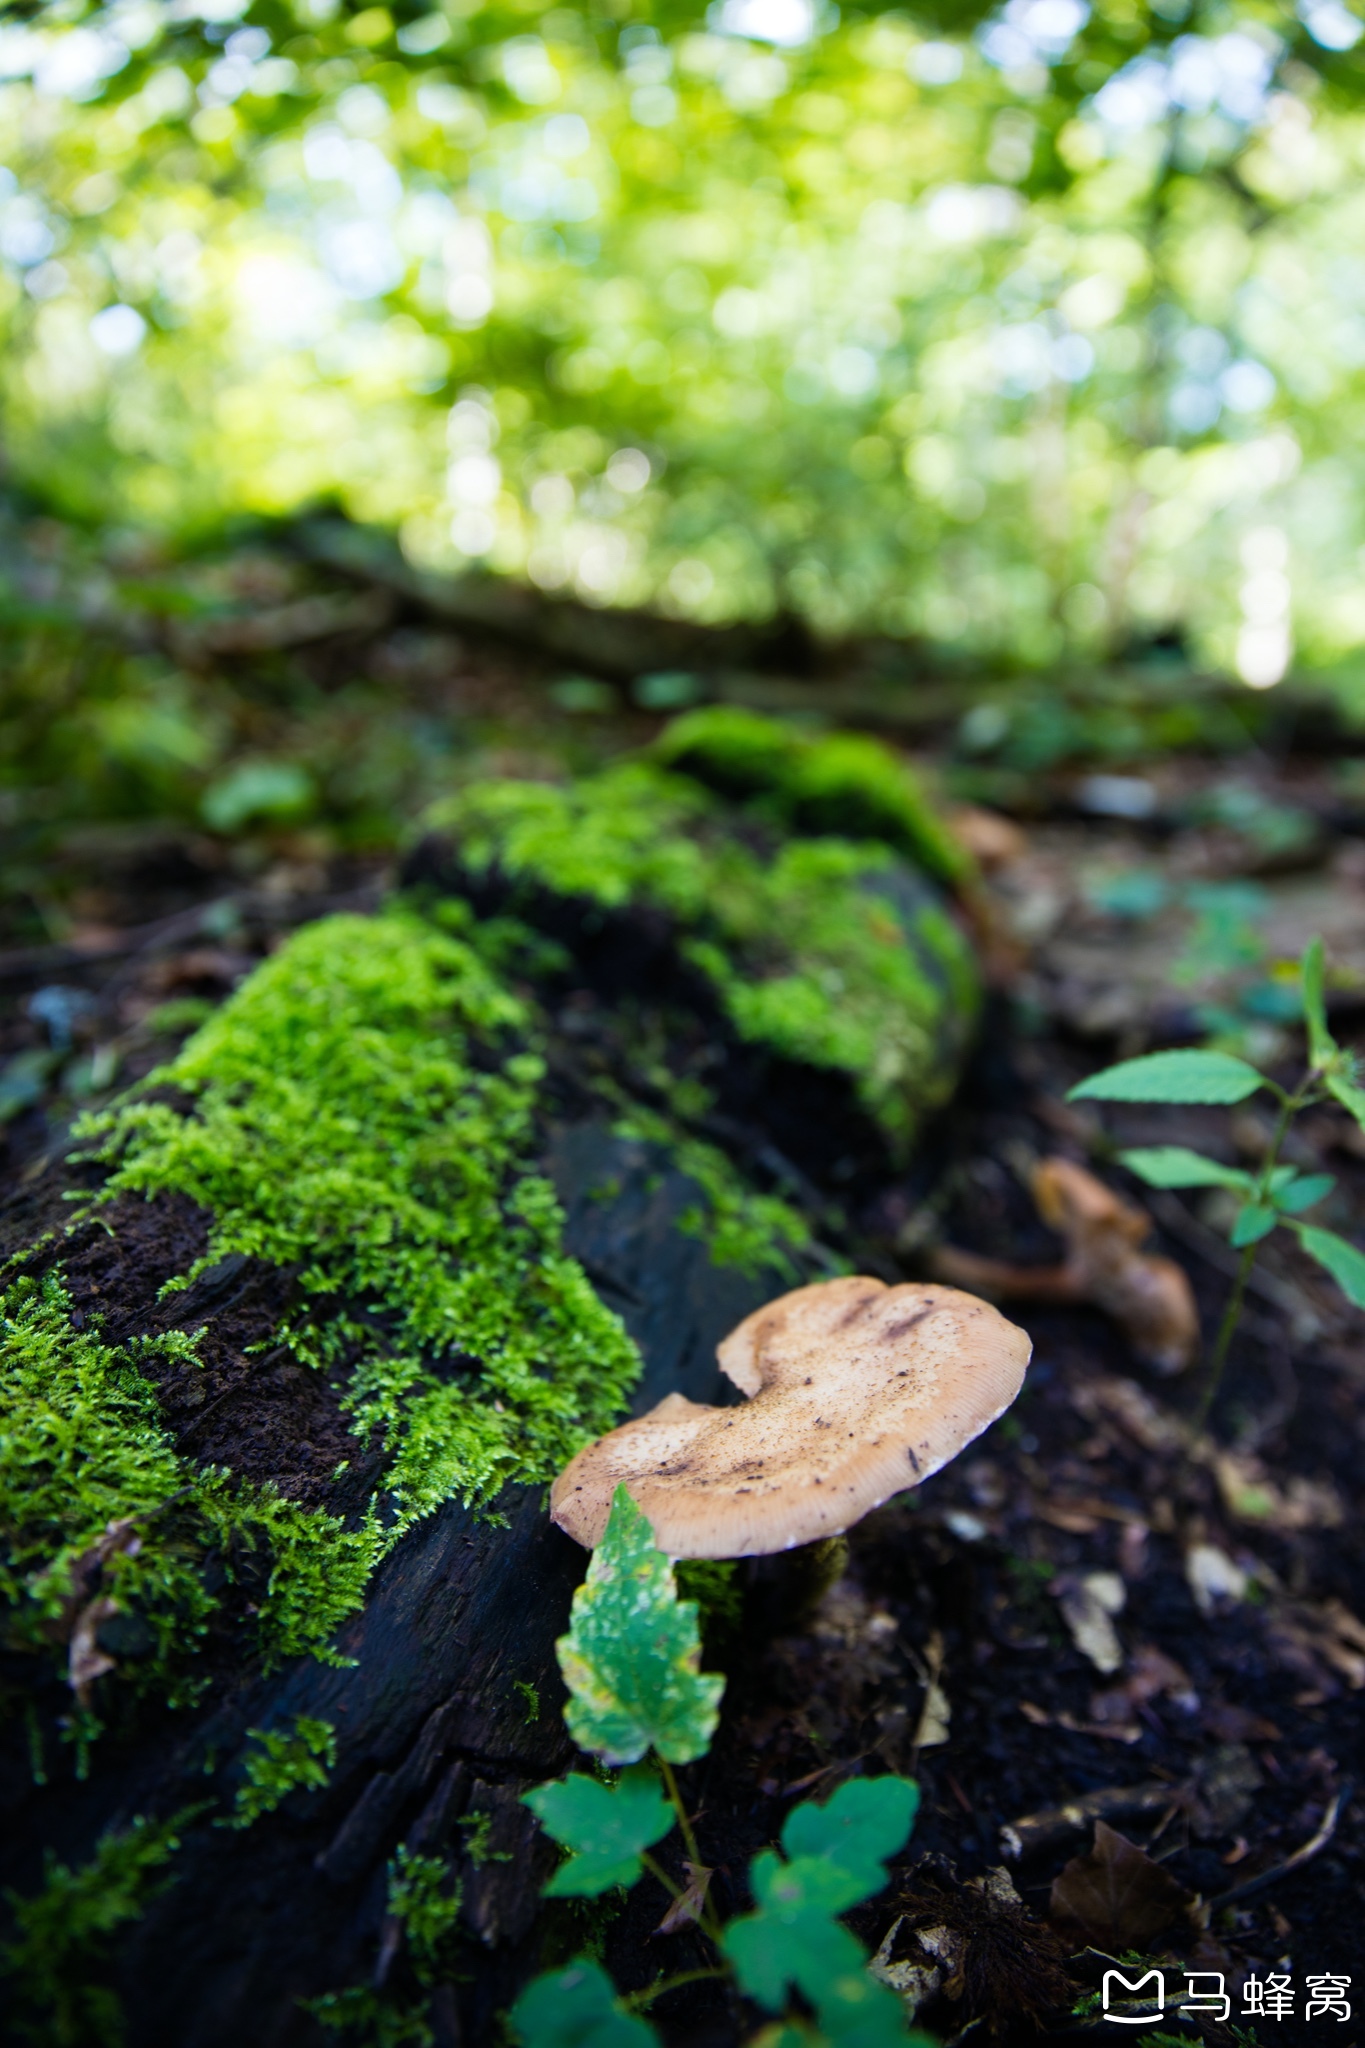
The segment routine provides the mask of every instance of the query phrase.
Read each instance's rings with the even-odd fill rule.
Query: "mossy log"
[[[657,758],[566,788],[476,784],[450,804],[410,861],[404,892],[374,918],[334,917],[300,932],[137,1094],[87,1121],[45,1192],[47,1231],[12,1210],[3,1285],[1,1882],[10,1888],[8,2024],[14,2039],[177,2048],[321,2041],[481,2041],[556,1932],[537,1913],[548,1853],[518,1795],[568,1762],[554,1647],[585,1560],[544,1514],[544,1484],[579,1442],[671,1390],[721,1400],[715,1343],[761,1301],[862,1251],[857,1214],[902,1168],[923,1115],[948,1095],[974,1014],[973,960],[941,892],[954,855],[892,757],[727,720],[687,723]],[[443,1932],[419,1935],[410,1902],[420,1889]]]

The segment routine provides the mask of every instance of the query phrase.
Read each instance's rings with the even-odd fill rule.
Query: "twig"
[[[1043,1848],[1050,1847],[1070,1833],[1080,1831],[1096,1818],[1108,1820],[1159,1812],[1180,1802],[1180,1786],[1154,1780],[1139,1785],[1101,1788],[1058,1807],[1026,1815],[1000,1828],[1002,1853],[1012,1862]]]
[[[1349,1781],[1335,1793],[1317,1830],[1311,1838],[1285,1859],[1208,1901],[1211,1913],[1238,1902],[1269,1886],[1314,1858],[1333,1838],[1341,1812],[1353,1789]]]

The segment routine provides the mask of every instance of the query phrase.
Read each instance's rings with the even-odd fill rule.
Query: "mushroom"
[[[659,1547],[673,1558],[731,1558],[770,1554],[838,1535],[889,1498],[935,1473],[1004,1412],[1019,1392],[1031,1348],[1028,1336],[987,1303],[952,1288],[847,1277],[798,1288],[750,1315],[717,1348],[721,1368],[748,1400],[719,1409],[674,1395],[580,1451],[553,1485],[550,1510],[556,1523],[587,1548],[601,1540],[616,1486],[623,1482],[651,1524]]]
[[[1039,1161],[1032,1174],[1032,1191],[1040,1216],[1065,1240],[1067,1255],[1061,1266],[1023,1266],[940,1245],[931,1256],[934,1270],[946,1280],[1004,1298],[1059,1302],[1090,1302],[1105,1311],[1123,1328],[1136,1352],[1159,1372],[1170,1374],[1185,1370],[1197,1356],[1201,1333],[1190,1279],[1172,1259],[1140,1250],[1152,1230],[1151,1219],[1079,1165],[1060,1156]]]

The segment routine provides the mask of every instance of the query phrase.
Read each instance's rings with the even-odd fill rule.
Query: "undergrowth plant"
[[[180,1831],[201,1810],[192,1806],[162,1822],[138,1815],[125,1829],[106,1831],[87,1863],[73,1869],[47,1851],[44,1884],[32,1897],[4,1894],[13,1916],[13,1937],[0,1951],[0,1995],[17,2039],[34,2042],[37,2048],[118,2048],[125,2037],[121,2005],[114,1988],[101,1981],[110,1969],[118,1931],[140,1918],[148,1903],[172,1881],[167,1867],[180,1845]]]
[[[659,1932],[693,1931],[705,1945],[706,1961],[657,1978],[642,1991],[620,1996],[600,1963],[584,1957],[534,1980],[510,2012],[511,2029],[523,2048],[655,2048],[658,2037],[641,2013],[664,1994],[689,1982],[727,1983],[780,2018],[754,2038],[766,2048],[907,2048],[927,2037],[908,2034],[899,1998],[867,1973],[865,1951],[838,1916],[883,1888],[886,1860],[903,1847],[918,1807],[918,1786],[896,1777],[848,1780],[821,1806],[805,1801],[788,1814],[781,1833],[782,1855],[764,1849],[748,1870],[756,1910],[723,1922],[709,1893],[711,1879],[673,1768],[704,1756],[714,1734],[724,1679],[701,1671],[696,1603],[679,1599],[672,1566],[654,1544],[649,1523],[623,1487],[618,1487],[605,1533],[574,1602],[570,1631],[556,1647],[570,1697],[564,1718],[578,1746],[599,1760],[598,1774],[575,1773],[524,1795],[546,1832],[569,1853],[544,1888],[547,1897],[593,1899],[652,1875],[672,1900]],[[683,1854],[681,1876],[657,1852],[676,1830]]]
[[[1307,1068],[1295,1088],[1287,1089],[1243,1059],[1221,1050],[1166,1050],[1121,1062],[1092,1076],[1071,1090],[1068,1098],[1184,1105],[1234,1105],[1265,1089],[1278,1102],[1279,1114],[1259,1168],[1254,1172],[1227,1165],[1181,1144],[1132,1149],[1119,1154],[1122,1163],[1149,1185],[1163,1189],[1221,1186],[1241,1197],[1229,1237],[1241,1256],[1226,1308],[1207,1361],[1196,1419],[1201,1427],[1215,1398],[1260,1243],[1277,1227],[1292,1230],[1305,1251],[1329,1272],[1352,1304],[1365,1309],[1365,1253],[1333,1231],[1303,1219],[1333,1190],[1333,1176],[1302,1173],[1279,1158],[1297,1116],[1324,1100],[1336,1100],[1365,1129],[1365,1089],[1360,1084],[1357,1056],[1339,1045],[1327,1027],[1324,994],[1325,961],[1322,940],[1315,937],[1303,954],[1300,996],[1308,1050]]]

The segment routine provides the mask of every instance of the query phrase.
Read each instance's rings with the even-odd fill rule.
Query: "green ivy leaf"
[[[1148,1184],[1160,1188],[1180,1188],[1216,1185],[1233,1188],[1241,1192],[1249,1192],[1255,1184],[1250,1173],[1223,1165],[1183,1146],[1169,1145],[1157,1147],[1132,1149],[1119,1154],[1121,1163]]]
[[[706,1753],[716,1725],[724,1677],[699,1673],[700,1649],[696,1602],[678,1600],[671,1563],[654,1545],[651,1526],[623,1486],[618,1486],[604,1535],[574,1600],[569,1633],[556,1644],[561,1671],[572,1696],[564,1717],[576,1744],[614,1764],[635,1763],[651,1745],[669,1763],[688,1762]]]
[[[1327,1026],[1325,1008],[1325,955],[1322,937],[1313,937],[1305,951],[1301,971],[1302,1003],[1307,1033],[1310,1058],[1314,1066],[1325,1067],[1337,1051],[1336,1043]]]
[[[1090,1099],[1171,1103],[1233,1104],[1243,1100],[1265,1084],[1262,1076],[1246,1062],[1227,1053],[1194,1049],[1164,1051],[1121,1062],[1090,1077],[1070,1091],[1067,1100]]]
[[[545,1888],[545,1895],[594,1897],[616,1886],[632,1886],[643,1873],[640,1852],[669,1833],[677,1819],[650,1765],[642,1765],[625,1772],[613,1787],[581,1773],[536,1788],[522,1796],[550,1836],[574,1854],[556,1871]]]
[[[606,1973],[592,1961],[578,1960],[563,1970],[539,1976],[526,1989],[508,2014],[511,2031],[523,2048],[658,2048],[658,2036],[643,2020],[623,2008]]]
[[[885,1881],[884,1862],[905,1844],[913,1826],[921,1796],[916,1782],[895,1777],[850,1779],[841,1785],[823,1806],[808,1801],[794,1808],[788,1816],[780,1839],[789,1858],[820,1857],[858,1881],[862,1887],[859,1898],[877,1892]]]
[[[1294,1225],[1304,1249],[1328,1271],[1353,1305],[1365,1309],[1365,1253],[1335,1233],[1315,1226]]]
[[[1276,1225],[1280,1218],[1276,1208],[1267,1204],[1249,1203],[1240,1210],[1233,1224],[1230,1234],[1230,1241],[1234,1247],[1243,1248],[1264,1238]]]
[[[1333,1176],[1325,1174],[1295,1176],[1282,1186],[1272,1189],[1272,1202],[1282,1212],[1297,1214],[1309,1208],[1326,1196],[1336,1184]]]

